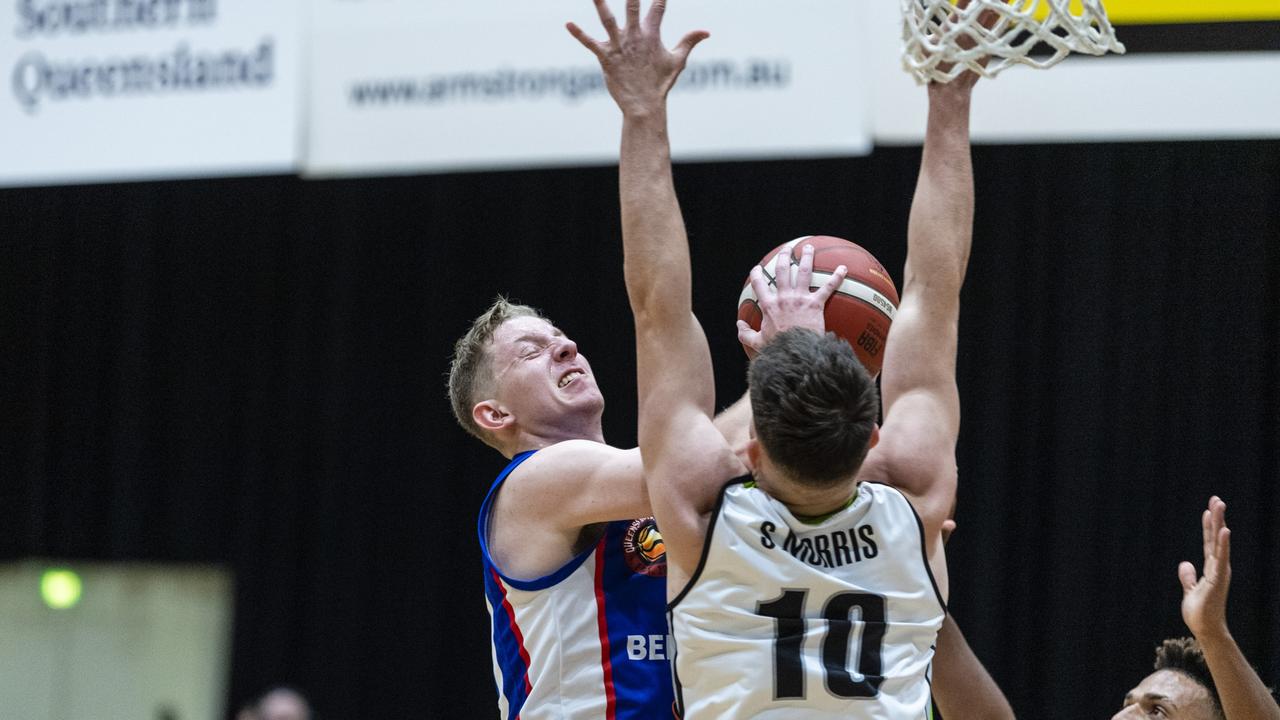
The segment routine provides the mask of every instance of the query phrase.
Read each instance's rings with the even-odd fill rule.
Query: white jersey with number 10
[[[708,527],[702,559],[688,585],[668,607],[675,645],[674,664],[677,698],[684,720],[767,718],[852,718],[860,720],[902,720],[930,716],[929,664],[946,609],[927,562],[921,522],[905,496],[887,485],[863,482],[852,505],[813,525],[795,518],[785,506],[743,478],[726,486]]]

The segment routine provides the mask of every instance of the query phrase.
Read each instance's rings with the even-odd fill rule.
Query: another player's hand
[[[668,50],[661,42],[661,24],[667,0],[652,0],[648,13],[642,21],[640,14],[641,0],[626,0],[626,25],[621,29],[605,0],[594,0],[602,24],[607,34],[607,41],[599,41],[589,36],[576,24],[568,23],[567,28],[572,35],[598,58],[602,66],[609,91],[625,115],[642,114],[662,109],[667,95],[685,66],[689,55],[695,46],[710,35],[700,30],[689,32],[672,50]]]
[[[1194,566],[1189,562],[1183,562],[1179,565],[1178,574],[1184,593],[1181,609],[1184,621],[1196,638],[1204,638],[1206,634],[1227,633],[1226,614],[1226,605],[1231,573],[1230,562],[1230,532],[1225,523],[1226,504],[1216,496],[1210,499],[1208,507],[1202,515],[1203,575],[1198,581]]]
[[[954,520],[949,519],[944,521],[940,531],[944,545],[948,542],[950,538],[955,531],[957,526]]]
[[[931,101],[940,96],[952,96],[959,95],[967,98],[980,78],[976,72],[970,71],[960,75],[949,83],[943,84],[932,81],[929,85]],[[999,14],[991,10],[983,10],[976,21],[983,27],[989,29],[993,27],[999,18]],[[976,42],[968,34],[963,34],[956,38],[957,44],[963,49],[968,50],[975,46]],[[970,4],[972,0],[959,0],[956,5],[956,13],[963,12]],[[952,66],[948,64],[943,64],[938,67],[943,72],[948,72]],[[985,56],[981,61],[981,65],[985,68],[988,60]],[[952,21],[958,20],[958,14],[952,14]]]
[[[824,308],[827,301],[845,279],[848,269],[843,265],[839,266],[822,287],[810,289],[814,251],[813,245],[805,244],[798,267],[793,277],[789,252],[778,252],[772,278],[768,278],[763,268],[758,265],[751,270],[750,279],[762,316],[760,331],[753,330],[746,322],[738,320],[738,338],[751,357],[758,352],[779,333],[792,328],[801,327],[810,329],[820,334],[825,332]]]

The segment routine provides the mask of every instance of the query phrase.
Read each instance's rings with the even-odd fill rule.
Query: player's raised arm
[[[972,650],[952,616],[948,614],[939,633],[932,665],[932,681],[933,699],[946,720],[1012,720],[1015,716],[1004,694]]]
[[[888,341],[882,377],[882,393],[885,418],[874,469],[888,475],[888,481],[911,495],[924,522],[931,545],[952,507],[956,483],[955,446],[959,431],[960,407],[955,377],[960,293],[971,249],[974,197],[969,135],[970,96],[976,77],[970,73],[947,85],[929,85],[929,117],[920,173],[909,219],[908,248],[901,302]]]
[[[1244,656],[1228,629],[1226,618],[1226,604],[1231,575],[1230,558],[1230,532],[1225,523],[1226,503],[1214,496],[1202,516],[1203,560],[1203,575],[1197,579],[1195,568],[1190,562],[1182,562],[1177,570],[1184,592],[1182,611],[1184,620],[1200,645],[1218,693],[1226,720],[1280,720],[1280,706]]]
[[[597,41],[572,23],[568,31],[599,58],[609,91],[623,113],[620,183],[626,284],[636,324],[640,445],[653,509],[663,532],[674,577],[692,572],[700,551],[705,523],[720,483],[735,473],[740,465],[710,419],[714,406],[714,384],[709,350],[701,327],[692,315],[690,263],[685,230],[673,184],[665,100],[695,46],[709,34],[700,30],[688,33],[669,51],[659,37],[666,0],[654,0],[642,19],[640,0],[627,0],[625,24],[620,26],[605,0],[594,0],[607,38]]]
[[[623,113],[622,158],[620,172],[621,211],[624,239],[626,280],[633,311],[645,318],[686,313],[691,309],[687,239],[672,179],[667,122],[667,94],[684,68],[690,51],[709,34],[704,31],[689,32],[674,49],[668,50],[661,42],[660,27],[666,0],[655,0],[643,20],[640,16],[640,0],[626,1],[626,25],[620,29],[605,0],[594,0],[608,37],[603,43],[592,39],[573,23],[569,25],[570,32],[600,59],[610,93]]]
[[[932,671],[932,700],[947,720],[1012,720],[1016,717],[1005,695],[973,651],[952,615],[948,612],[939,631],[931,667]],[[953,519],[943,523],[942,538],[945,543],[957,527]]]

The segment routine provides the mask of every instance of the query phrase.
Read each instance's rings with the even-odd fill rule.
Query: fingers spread
[[[1194,567],[1190,562],[1184,561],[1178,565],[1178,574],[1179,580],[1185,594],[1194,590],[1197,580]]]
[[[626,23],[628,31],[638,28],[640,21],[640,0],[626,0]]]
[[[778,252],[778,254],[773,256],[773,274],[768,283],[774,287],[774,292],[786,287],[784,283],[791,283],[791,265],[786,256],[786,252]]]
[[[616,43],[619,38],[619,28],[616,19],[613,14],[608,5],[607,0],[594,0],[601,22],[607,33],[610,41]]]
[[[738,338],[741,343],[750,355],[752,351],[759,351],[761,347],[762,333],[751,329],[750,325],[739,319],[737,322]]]
[[[710,38],[710,33],[702,30],[696,30],[686,34],[676,46],[673,51],[682,61],[686,59],[695,47],[704,40]]]
[[[649,29],[656,29],[660,27],[666,8],[666,0],[653,0],[646,18],[645,22]]]
[[[750,281],[758,302],[768,297],[771,293],[764,269],[759,266],[754,266],[750,273]]]
[[[790,257],[789,253],[779,252],[775,258],[774,269],[774,282],[778,289],[788,288],[792,286],[792,275],[790,269]]]
[[[1204,557],[1207,559],[1213,556],[1213,545],[1215,534],[1212,528],[1212,514],[1210,510],[1205,510],[1202,514],[1202,541]]]
[[[571,22],[566,25],[568,32],[585,47],[598,57],[603,56],[603,49],[597,41],[591,37],[576,24]]]
[[[1230,528],[1222,527],[1218,532],[1216,552],[1215,557],[1217,564],[1217,572],[1221,575],[1229,574],[1230,564]]]
[[[838,289],[847,277],[847,267],[843,265],[839,265],[821,288],[817,291],[817,295],[820,302],[825,303]]]
[[[814,254],[814,249],[812,245],[805,245],[802,250],[801,256],[798,269],[793,286],[801,288],[808,289],[812,273]]]

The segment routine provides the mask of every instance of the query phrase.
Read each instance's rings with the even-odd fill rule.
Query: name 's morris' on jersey
[[[871,525],[865,524],[821,534],[811,537],[797,538],[796,534],[786,531],[780,544],[776,539],[777,527],[775,523],[767,521],[760,524],[760,544],[767,549],[781,549],[797,559],[816,567],[834,568],[876,558],[880,554],[875,539],[875,530]]]

